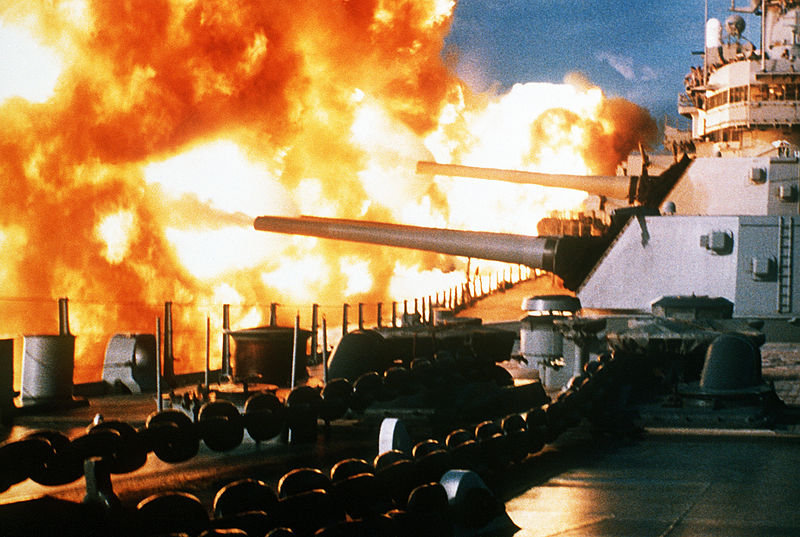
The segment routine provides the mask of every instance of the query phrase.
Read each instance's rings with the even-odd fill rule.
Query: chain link
[[[148,416],[145,427],[145,434],[148,440],[147,444],[159,459],[165,462],[172,463],[184,462],[197,454],[199,447],[199,437],[194,424],[188,416],[179,410],[168,409],[161,411],[155,412]]]
[[[34,439],[41,439],[47,442],[51,449],[39,462],[36,469],[31,473],[30,478],[38,484],[46,486],[55,486],[64,485],[75,481],[83,475],[83,462],[78,456],[69,438],[61,432],[48,430],[41,430],[30,434],[25,438]]]
[[[114,474],[130,473],[140,468],[146,463],[148,450],[143,438],[134,427],[125,422],[117,420],[108,420],[89,426],[89,434],[99,434],[108,431],[115,433],[120,438],[115,448],[108,453],[109,471]]]
[[[53,449],[46,440],[39,438],[24,438],[24,439],[4,444],[0,448],[0,491],[4,491],[16,484],[26,480],[33,475],[40,466],[42,460],[52,455]]]
[[[215,451],[229,451],[242,444],[244,431],[242,417],[234,404],[228,401],[222,401],[206,402],[200,409],[197,424],[198,434],[209,448]]]

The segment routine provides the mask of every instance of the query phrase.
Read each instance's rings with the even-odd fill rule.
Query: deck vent
[[[733,234],[727,231],[711,231],[710,233],[700,236],[700,246],[710,251],[716,255],[726,255],[731,253],[733,249]]]
[[[753,278],[753,280],[760,281],[767,281],[774,280],[776,275],[776,259],[773,257],[767,257],[763,256],[759,257],[751,257],[751,267]]]
[[[779,185],[778,190],[778,197],[781,201],[790,202],[795,201],[797,194],[797,190],[796,185],[791,184],[785,185]]]
[[[766,182],[767,176],[766,169],[762,168],[751,168],[749,174],[749,179],[751,183],[758,184],[762,184]]]

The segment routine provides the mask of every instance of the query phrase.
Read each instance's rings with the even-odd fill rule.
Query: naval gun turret
[[[418,173],[443,173],[453,175],[505,180],[588,191],[603,198],[625,199],[638,204],[630,210],[616,211],[601,235],[588,235],[530,236],[514,234],[445,229],[341,219],[304,216],[298,218],[271,216],[262,216],[255,219],[254,226],[257,230],[309,236],[422,250],[458,256],[477,258],[522,265],[551,272],[561,277],[567,288],[574,289],[580,284],[618,231],[632,215],[655,214],[658,201],[656,193],[668,190],[663,185],[673,185],[691,161],[685,157],[658,177],[588,176],[543,174],[531,172],[448,165],[426,162],[418,162]]]
[[[760,0],[747,9],[731,6],[732,12],[745,11],[763,19],[760,49],[744,38],[744,19],[736,18],[725,25],[730,35],[723,37],[718,21],[720,36],[707,40],[703,66],[692,67],[677,108],[692,121],[691,131],[667,129],[665,147],[673,152],[663,155],[632,155],[621,168],[641,171],[640,176],[569,176],[424,163],[418,166],[425,173],[468,176],[585,190],[599,200],[603,225],[575,233],[553,232],[558,226],[541,227],[538,237],[434,229],[333,219],[262,217],[255,219],[256,229],[419,249],[517,263],[554,272],[563,278],[566,286],[574,290],[585,309],[650,311],[653,303],[666,296],[705,296],[723,298],[733,303],[733,317],[755,318],[786,327],[800,324],[800,281],[793,270],[800,265],[800,37],[800,0]]]

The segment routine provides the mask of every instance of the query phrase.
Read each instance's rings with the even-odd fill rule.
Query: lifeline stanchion
[[[161,381],[162,377],[161,373],[162,369],[161,338],[161,318],[158,316],[156,326],[156,386],[157,408],[159,412],[163,410],[162,383]]]
[[[297,364],[298,348],[299,326],[299,312],[295,316],[294,330],[292,360],[290,387],[290,394],[294,391],[296,384],[296,376]],[[293,437],[293,431],[292,427],[288,427],[288,433],[287,442],[291,445]]]
[[[328,360],[327,337],[327,324],[325,315],[323,315],[322,320],[322,348],[323,370],[323,383],[327,386],[328,378]]]
[[[222,353],[221,376],[229,380],[232,374],[230,359],[230,337],[229,333],[230,327],[230,304],[223,304],[223,318]]]
[[[205,358],[204,381],[205,389],[208,390],[210,385],[210,320],[210,316],[207,316],[206,323],[206,349]]]
[[[170,301],[164,303],[164,322],[163,345],[163,353],[162,357],[163,363],[163,375],[170,387],[174,387],[175,383],[174,374],[173,336],[172,309],[172,302]]]
[[[293,342],[292,361],[291,374],[290,385],[291,389],[295,389],[296,383],[297,364],[299,349],[298,350],[299,328],[299,324],[300,316],[298,311],[295,318],[294,328],[293,335],[294,333]]]
[[[316,365],[318,358],[318,333],[319,327],[318,322],[318,318],[319,304],[312,304],[312,308],[311,349],[311,363]]]

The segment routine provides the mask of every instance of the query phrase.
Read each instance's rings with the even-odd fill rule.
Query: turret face
[[[679,98],[679,111],[692,120],[691,136],[699,156],[754,156],[775,153],[800,146],[800,41],[800,2],[793,0],[766,0],[762,22],[760,47],[745,37],[745,24],[741,16],[732,14],[723,25],[716,19],[709,19],[706,29],[706,43],[703,65],[691,69],[685,80],[686,92]],[[748,9],[735,9],[760,14],[761,2],[756,2]]]
[[[795,316],[800,309],[800,280],[791,277],[792,267],[800,263],[800,251],[792,237],[800,236],[800,221],[791,217],[719,216],[666,217],[647,217],[629,222],[613,246],[600,260],[590,276],[576,291],[584,308],[649,310],[651,303],[663,296],[698,295],[724,298],[734,303],[734,316],[770,318]]]

